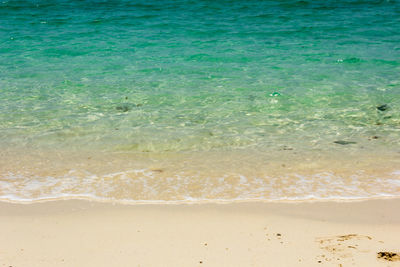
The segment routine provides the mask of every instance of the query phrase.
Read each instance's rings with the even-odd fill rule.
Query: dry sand
[[[379,254],[379,252],[400,252],[400,200],[373,200],[357,202],[272,203],[256,203],[161,205],[117,205],[78,200],[56,201],[32,204],[20,204],[0,203],[0,266],[29,267],[42,266],[235,266],[400,266],[400,259],[397,255]],[[378,256],[390,256],[392,261],[386,260]]]

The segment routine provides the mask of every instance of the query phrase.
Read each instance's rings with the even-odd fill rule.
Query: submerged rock
[[[126,112],[130,110],[131,110],[131,106],[127,104],[120,104],[122,105],[118,105],[116,108],[116,110],[124,112]]]
[[[357,63],[361,62],[361,59],[360,58],[352,57],[351,58],[347,58],[342,60],[342,62],[347,63]]]
[[[134,107],[140,107],[144,105],[142,104],[137,104],[123,103],[125,104],[121,104],[116,107],[116,110],[123,112],[127,112],[131,110]]]
[[[356,142],[352,141],[336,140],[338,141],[334,141],[334,143],[342,145],[356,144]]]
[[[386,104],[383,104],[376,107],[379,111],[385,111],[390,107]]]

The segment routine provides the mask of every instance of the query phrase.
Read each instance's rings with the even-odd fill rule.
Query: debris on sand
[[[379,252],[378,251],[377,256],[379,259],[383,259],[389,261],[400,261],[400,254],[392,252]]]

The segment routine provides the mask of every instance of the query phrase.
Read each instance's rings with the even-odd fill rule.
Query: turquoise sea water
[[[4,162],[17,162],[25,150],[34,155],[51,150],[93,153],[134,153],[140,157],[147,152],[150,162],[169,153],[185,158],[185,154],[212,152],[259,151],[271,155],[277,150],[316,155],[329,153],[358,155],[388,152],[389,161],[397,162],[400,150],[400,1],[293,1],[88,1],[55,0],[49,1],[4,1],[0,1],[0,147],[3,151],[0,174],[8,189],[3,189],[2,195],[22,193],[11,185],[20,183],[17,177],[23,177],[25,183],[52,176],[37,174],[38,167],[16,176],[26,163],[15,166]],[[389,195],[400,195],[399,179],[396,175],[394,188]],[[49,156],[43,161],[51,165],[55,157]],[[122,167],[113,171],[127,171]],[[84,194],[92,191],[78,191]]]

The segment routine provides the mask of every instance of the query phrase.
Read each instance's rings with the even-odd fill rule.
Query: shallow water
[[[0,198],[18,200],[79,196],[123,200],[146,200],[265,199],[352,198],[400,195],[400,1],[270,1],[1,1],[0,9]]]

